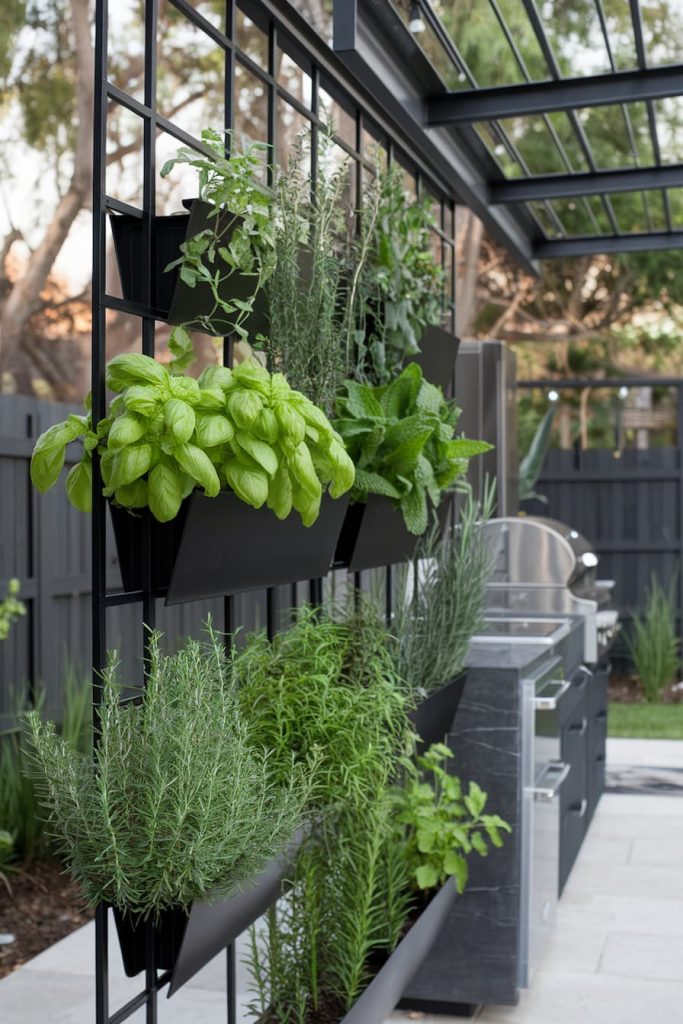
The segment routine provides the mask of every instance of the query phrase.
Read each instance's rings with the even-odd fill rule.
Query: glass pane
[[[237,145],[242,148],[250,141],[268,142],[268,98],[267,87],[262,81],[241,65],[237,64],[235,70],[235,89],[234,132]],[[273,159],[264,153],[264,165]]]
[[[190,5],[200,14],[215,27],[223,31],[225,24],[225,0],[189,0]]]
[[[141,6],[138,0],[121,0],[116,4],[110,6],[109,13],[108,57],[108,74],[109,80],[130,95],[140,100],[144,100],[144,23]]]
[[[526,205],[540,225],[544,233],[549,237],[554,237],[561,234],[557,227],[555,222],[550,215],[548,209],[544,203],[537,202],[533,202]]]
[[[303,70],[288,54],[278,48],[277,57],[276,73],[278,84],[288,91],[293,97],[308,107],[311,106],[312,84],[310,75]]]
[[[319,115],[322,121],[326,123],[336,136],[343,141],[351,148],[355,150],[357,145],[356,134],[356,118],[343,106],[328,93],[324,89],[320,89],[319,96]]]
[[[177,164],[168,177],[161,178],[160,174],[156,174],[156,210],[158,214],[169,214],[183,211],[182,200],[198,197],[198,180],[196,171],[185,164]],[[167,160],[174,157],[181,145],[178,140],[166,133],[160,132],[156,141],[156,165],[159,170]]]
[[[636,166],[640,158],[644,163],[651,164],[653,159],[651,147],[648,147],[646,113],[642,104],[632,104],[633,112],[628,107],[629,119],[635,138],[635,154],[629,131],[629,125],[621,106],[606,106],[579,110],[579,116],[589,142],[597,167],[601,169],[606,169]]]
[[[265,33],[238,8],[235,9],[235,41],[240,49],[264,70],[268,70],[268,41]]]
[[[467,3],[454,3],[450,0],[432,0],[432,5],[480,86],[489,86],[522,83],[525,77],[506,38],[503,30],[488,0],[471,0]]]
[[[671,65],[683,62],[683,6],[679,0],[640,0],[641,17],[648,65]]]
[[[612,204],[620,231],[627,233],[637,233],[649,230],[642,191],[611,195]]]
[[[277,100],[276,162],[281,168],[285,168],[294,148],[300,141],[303,145],[305,150],[310,153],[310,121],[302,115],[279,96]],[[308,173],[309,167],[304,163],[304,173]]]
[[[571,0],[571,4],[563,0],[534,0],[544,23],[545,29],[563,77],[572,77],[605,73],[611,70],[608,52],[594,0]]]
[[[683,188],[667,189],[667,194],[673,227],[683,228]]]
[[[569,165],[567,169],[573,171],[589,171],[589,166],[584,151],[573,123],[566,112],[553,112],[548,115],[548,120],[561,145]]]
[[[621,70],[634,69],[638,66],[633,28],[631,17],[629,0],[602,0],[602,4],[607,27],[608,36],[616,69]]]
[[[505,176],[509,178],[515,178],[526,176],[526,172],[518,160],[510,151],[505,142],[502,131],[496,124],[488,122],[474,124],[475,130]]]
[[[592,211],[601,233],[608,234],[612,234],[613,230],[611,221],[602,198],[598,196],[589,196],[587,201]]]
[[[683,158],[683,97],[670,97],[656,102],[655,106],[658,136],[660,145],[662,161],[666,163],[671,162],[680,162]]]
[[[665,212],[663,195],[661,191],[652,191],[646,193],[646,200],[649,211],[652,230],[656,231],[667,229],[667,225]]]
[[[544,174],[566,171],[566,166],[547,126],[542,118],[520,117],[503,120],[501,124],[516,147],[527,166],[530,174]]]
[[[106,186],[108,195],[141,209],[143,200],[143,119],[111,100],[108,104],[107,129],[107,151]]]
[[[586,205],[579,200],[555,200],[552,205],[562,224],[565,234],[570,236],[583,235],[591,235],[595,234],[595,228]]]
[[[159,112],[194,137],[198,139],[203,127],[223,128],[224,120],[225,51],[169,4],[159,16],[158,29],[158,56],[157,107]]]

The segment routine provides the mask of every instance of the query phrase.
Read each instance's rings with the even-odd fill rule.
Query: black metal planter
[[[389,499],[383,496],[370,494],[366,503],[350,504],[340,534],[335,556],[335,566],[354,572],[398,563],[412,558],[419,538],[408,531],[400,509]],[[442,527],[446,522],[451,503],[447,496],[442,501],[437,514]]]
[[[134,514],[112,505],[111,512],[124,589],[134,591],[142,588],[146,529],[145,520],[149,518],[152,589],[157,596],[166,596],[166,604],[172,604],[221,596],[323,576],[328,572],[348,505],[347,498],[334,499],[324,495],[319,518],[311,527],[304,527],[296,512],[281,522],[267,507],[255,509],[241,501],[233,492],[225,491],[210,499],[197,491],[184,501],[177,519],[165,524],[158,523],[147,510]]]
[[[165,267],[181,255],[180,245],[209,226],[215,227],[215,220],[209,216],[214,207],[198,199],[184,202],[190,213],[154,217],[152,223],[152,247],[151,304],[159,319],[175,324],[192,325],[200,316],[209,316],[214,306],[214,300],[208,285],[202,282],[191,288],[180,279],[178,267],[166,273]],[[110,217],[124,300],[136,302],[144,302],[144,255],[143,224],[141,219],[125,214],[117,214]],[[234,299],[245,301],[254,293],[255,276],[232,273],[219,289],[222,298],[227,301]],[[253,312],[245,320],[243,326],[253,335],[267,330],[266,298],[261,290],[255,297]],[[226,321],[226,314],[219,310],[215,334],[221,336],[231,333]],[[226,213],[231,222],[226,237],[242,222],[241,218]]]
[[[447,393],[452,390],[453,377],[460,340],[451,333],[438,326],[429,325],[419,342],[420,352],[406,361],[417,363],[421,367],[424,377],[432,383],[441,387]]]
[[[417,751],[421,753],[434,743],[442,743],[451,730],[467,679],[467,670],[463,670],[448,683],[431,694],[414,710],[410,714],[411,721],[420,738]]]
[[[450,878],[434,897],[403,938],[354,1005],[341,1019],[340,1024],[381,1024],[389,1016],[437,939],[457,896],[456,885]]]
[[[193,904],[188,914],[176,908],[163,912],[152,926],[155,946],[155,966],[159,969],[173,971],[168,994],[169,998],[204,966],[259,918],[275,901],[281,893],[284,879],[303,837],[303,832],[296,835],[285,852],[279,857],[270,862],[251,887],[226,900]],[[114,908],[114,914],[126,976],[132,977],[142,972],[146,966],[145,949],[146,928],[143,919],[129,916]]]

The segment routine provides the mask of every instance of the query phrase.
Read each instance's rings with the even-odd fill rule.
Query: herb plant
[[[62,470],[67,443],[82,437],[83,457],[67,476],[66,487],[70,502],[81,511],[91,510],[92,452],[98,448],[105,495],[123,507],[134,509],[148,507],[156,519],[162,522],[175,518],[182,502],[198,485],[211,498],[227,485],[243,501],[257,509],[265,504],[282,520],[295,508],[308,527],[317,519],[324,488],[336,499],[353,485],[354,468],[341,439],[322,412],[300,393],[292,390],[282,374],[270,374],[255,362],[242,363],[233,370],[215,365],[205,369],[198,380],[173,374],[149,356],[130,354],[115,357],[107,367],[107,384],[116,394],[108,416],[93,429],[90,411],[49,428],[36,442],[30,470],[33,483],[42,493],[55,484]]]
[[[26,609],[24,604],[19,600],[20,586],[19,580],[14,578],[9,580],[6,597],[0,601],[0,641],[7,639],[12,626],[18,619],[26,614]]]
[[[256,295],[272,272],[275,260],[272,198],[259,182],[262,154],[268,147],[261,143],[250,143],[243,153],[234,151],[226,156],[226,135],[207,128],[201,132],[201,139],[210,156],[185,146],[162,167],[161,177],[169,176],[177,164],[186,164],[198,171],[199,199],[210,205],[209,226],[182,243],[180,256],[166,266],[166,272],[178,268],[181,280],[190,288],[204,286],[210,290],[214,304],[210,313],[197,317],[191,325],[211,335],[223,335],[233,332],[246,338],[245,322],[252,311]],[[172,329],[169,346],[182,369],[195,359],[185,324]],[[243,299],[225,298],[226,285],[235,274],[253,279],[251,294]]]
[[[469,874],[467,856],[473,851],[484,857],[488,854],[489,842],[495,847],[503,846],[502,832],[511,832],[510,825],[498,816],[483,813],[488,797],[475,782],[470,782],[466,792],[458,777],[447,773],[443,763],[453,754],[449,747],[439,743],[431,746],[421,757],[402,759],[405,776],[404,784],[395,790],[396,812],[395,822],[399,829],[398,836],[418,889],[429,890],[441,885],[450,877],[454,877],[459,892],[463,893]]]
[[[210,630],[205,644],[191,640],[174,656],[162,656],[157,633],[150,638],[148,681],[135,700],[121,701],[120,671],[113,657],[103,677],[100,731],[94,757],[73,752],[57,734],[53,723],[43,724],[37,712],[28,713],[27,722],[41,795],[60,852],[91,905],[103,900],[132,914],[154,915],[168,907],[188,908],[193,901],[227,897],[256,874],[271,857],[278,855],[301,822],[308,795],[310,764],[292,764],[285,782],[274,778],[268,753],[254,742],[246,719],[240,715],[233,689],[232,664],[220,637]]]
[[[474,500],[471,490],[467,491],[459,509],[454,529],[440,531],[435,524],[418,542],[415,554],[415,563],[404,568],[403,600],[397,603],[393,624],[398,674],[423,696],[447,683],[463,669],[472,637],[483,623],[486,588],[493,566],[483,527],[493,511],[495,500],[495,487],[487,486],[481,503]]]
[[[406,194],[401,167],[394,165],[385,170],[379,167],[365,190],[364,212],[356,245],[357,261],[362,265],[353,304],[358,348],[355,377],[376,385],[389,383],[408,358],[420,352],[420,341],[427,326],[442,321],[444,274],[430,247],[431,230],[435,225],[428,198],[409,200]]]
[[[626,641],[636,671],[642,683],[645,699],[649,702],[659,702],[666,687],[674,681],[680,666],[680,645],[676,625],[676,574],[671,581],[668,590],[664,589],[653,573],[646,596],[645,610],[642,615],[634,614],[631,625],[631,632]]]
[[[466,471],[469,458],[490,450],[490,445],[485,442],[453,437],[460,412],[453,402],[446,400],[441,389],[423,379],[421,368],[412,362],[390,385],[377,387],[347,381],[337,403],[337,417],[334,424],[345,443],[356,468],[356,479],[351,495],[353,501],[365,502],[370,494],[385,495],[400,507],[407,529],[418,536],[428,529],[429,507],[438,508],[444,493],[452,488]]]

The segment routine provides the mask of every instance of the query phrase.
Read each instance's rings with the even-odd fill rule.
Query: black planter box
[[[124,509],[110,506],[124,589],[128,591],[142,590],[146,532],[148,528],[151,548],[151,589],[158,596],[165,596],[168,605],[220,596],[324,576],[329,570],[348,504],[347,498],[334,499],[324,495],[319,518],[311,527],[305,527],[295,512],[281,522],[269,508],[254,509],[243,502],[231,491],[225,491],[211,499],[196,491],[183,504],[177,519],[165,524],[158,523],[147,510],[132,514]]]
[[[424,377],[432,383],[441,387],[447,395],[452,394],[453,388],[453,377],[460,340],[451,333],[438,326],[429,325],[419,342],[420,352],[414,356],[410,357],[406,362],[415,362],[421,367]]]
[[[151,253],[151,293],[150,304],[158,319],[174,324],[186,324],[191,327],[197,317],[209,314],[213,308],[214,302],[209,286],[202,282],[191,288],[180,279],[178,268],[165,273],[165,267],[179,257],[181,244],[215,222],[208,216],[214,207],[198,199],[184,203],[191,209],[189,213],[153,217],[152,226]],[[144,229],[142,220],[129,215],[115,214],[110,218],[124,299],[139,303],[144,303]],[[219,290],[222,298],[227,301],[234,299],[245,301],[253,294],[255,276],[232,273]],[[266,300],[262,289],[256,296],[252,313],[244,322],[243,327],[253,335],[267,332]],[[230,333],[224,322],[213,332],[221,336]],[[242,219],[226,213],[236,228]],[[225,321],[225,314],[219,310],[218,315]]]
[[[454,879],[449,879],[434,897],[400,942],[388,959],[353,1006],[341,1020],[339,1024],[381,1024],[389,1016],[438,937],[457,895]]]
[[[335,556],[335,566],[354,572],[398,563],[412,558],[419,538],[407,530],[400,509],[387,497],[370,494],[366,503],[350,504],[344,520]],[[447,495],[439,505],[438,516],[442,526],[446,521],[451,503]]]
[[[465,669],[444,686],[428,696],[410,715],[411,721],[421,739],[417,746],[419,754],[435,743],[443,743],[446,737],[451,731],[467,678],[467,672]]]
[[[209,903],[194,903],[187,914],[176,908],[163,912],[152,926],[154,934],[156,969],[173,971],[168,994],[169,998],[215,956],[254,923],[275,901],[281,893],[284,879],[303,837],[299,832],[282,855],[270,862],[251,887],[226,900]],[[145,948],[146,924],[139,918],[131,918],[114,907],[114,914],[126,976],[132,977],[142,972],[146,967]]]

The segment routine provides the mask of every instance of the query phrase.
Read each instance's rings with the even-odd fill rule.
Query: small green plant
[[[348,381],[337,403],[337,418],[334,424],[345,443],[356,468],[356,479],[351,495],[353,501],[365,502],[370,494],[385,495],[400,507],[407,529],[418,536],[428,529],[429,507],[438,508],[444,493],[453,488],[466,471],[469,459],[490,450],[491,446],[485,442],[454,437],[459,411],[453,402],[447,401],[439,388],[423,379],[421,368],[412,362],[389,386],[375,387]]]
[[[680,666],[680,645],[676,625],[676,576],[671,580],[668,590],[664,589],[653,574],[647,591],[644,614],[633,616],[630,635],[626,641],[636,671],[642,683],[645,699],[649,702],[659,702],[666,687],[674,681]]]
[[[114,655],[103,675],[100,727],[94,757],[75,753],[57,734],[53,723],[44,724],[35,711],[26,716],[39,794],[60,853],[91,905],[103,900],[129,913],[154,914],[171,907],[187,908],[194,901],[229,896],[283,848],[301,822],[309,793],[310,762],[292,764],[285,783],[274,778],[268,752],[253,743],[248,724],[239,712],[233,686],[232,662],[221,639],[209,626],[205,643],[189,640],[176,655],[162,656],[158,633],[150,636],[148,681],[135,700],[122,700],[122,687]]]
[[[491,554],[485,538],[483,526],[491,515],[495,504],[495,487],[487,485],[482,502],[475,501],[470,488],[466,493],[453,529],[447,528],[442,532],[436,524],[419,540],[415,554],[415,563],[404,568],[404,599],[397,603],[393,624],[398,674],[423,696],[445,684],[461,671],[465,663],[471,638],[483,622],[486,587],[492,571]]]
[[[488,797],[475,782],[470,782],[467,791],[463,789],[460,779],[446,771],[444,764],[453,752],[442,743],[431,745],[422,757],[402,759],[405,776],[404,784],[395,791],[396,823],[398,827],[398,841],[403,843],[404,854],[417,887],[421,890],[429,890],[441,885],[450,877],[454,877],[459,892],[463,892],[469,876],[467,857],[473,851],[482,856],[488,855],[489,841],[495,848],[503,845],[502,832],[511,832],[510,825],[498,816],[483,813]]]
[[[192,289],[202,285],[210,289],[214,302],[213,310],[191,322],[193,326],[211,335],[224,335],[234,332],[246,339],[247,333],[243,325],[252,311],[256,295],[272,272],[275,260],[272,198],[258,180],[262,167],[262,154],[268,147],[261,143],[252,143],[242,152],[233,151],[226,156],[226,135],[207,128],[201,132],[201,139],[210,156],[186,147],[181,148],[176,156],[166,162],[161,171],[161,177],[169,176],[177,164],[189,165],[198,172],[200,199],[211,206],[210,226],[183,242],[179,257],[166,267],[166,272],[178,267],[181,280]],[[192,344],[185,328],[188,324],[174,327],[168,344],[180,370],[195,360]],[[225,283],[235,274],[253,278],[252,293],[243,299],[223,298]]]
[[[295,508],[307,527],[317,519],[324,490],[329,486],[331,497],[339,497],[353,485],[354,468],[342,441],[320,409],[291,388],[282,374],[270,374],[253,360],[232,369],[210,365],[197,380],[172,373],[160,363],[145,355],[127,354],[112,358],[107,369],[107,386],[118,395],[111,404],[109,416],[93,429],[90,411],[53,426],[37,440],[31,463],[31,481],[43,493],[56,483],[64,463],[66,445],[80,437],[83,442],[83,456],[67,475],[66,488],[70,502],[81,511],[90,511],[92,499],[92,451],[99,450],[105,495],[129,510],[148,507],[156,519],[164,523],[176,517],[183,500],[198,486],[211,498],[226,486],[245,502],[257,509],[265,504],[282,520]]]
[[[366,187],[359,236],[356,244],[357,260],[362,261],[354,303],[356,334],[358,346],[355,377],[376,385],[389,383],[407,359],[420,352],[420,341],[427,326],[441,322],[443,301],[444,274],[430,247],[431,232],[435,225],[428,197],[410,200],[406,194],[402,171],[398,164],[384,170],[380,166]]]
[[[26,607],[19,599],[20,588],[20,583],[18,579],[14,578],[9,581],[8,586],[7,595],[4,599],[0,601],[0,641],[7,639],[12,626],[18,619],[26,614]]]
[[[540,476],[549,445],[557,406],[552,405],[539,422],[526,453],[522,459],[519,466],[518,495],[519,501],[535,498],[546,502],[546,497],[535,492],[535,487]]]

